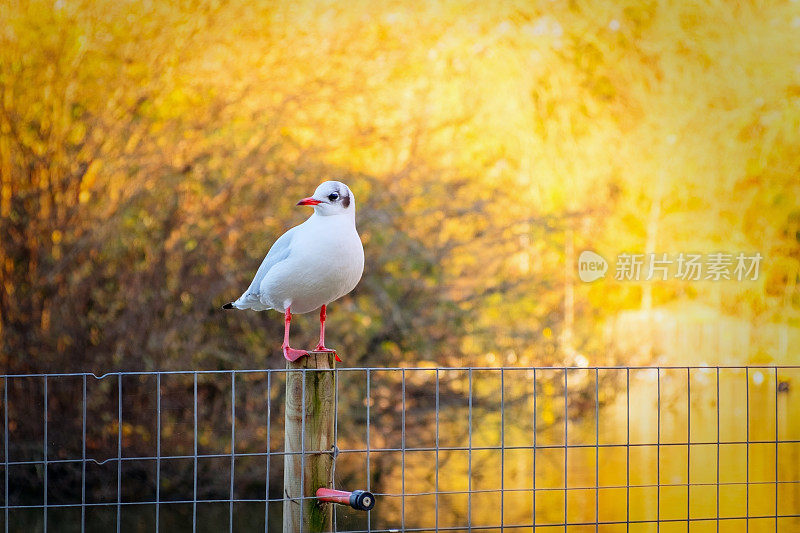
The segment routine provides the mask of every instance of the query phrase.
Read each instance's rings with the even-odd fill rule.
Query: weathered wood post
[[[334,354],[326,352],[309,352],[308,356],[287,364],[285,413],[283,533],[314,533],[330,531],[332,526],[332,505],[319,502],[315,496],[317,488],[332,486],[332,477],[334,434],[335,369]]]

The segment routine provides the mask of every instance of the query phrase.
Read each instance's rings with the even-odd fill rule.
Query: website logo
[[[580,255],[578,261],[578,270],[579,278],[584,282],[591,282],[604,277],[608,269],[608,263],[601,255],[589,250],[585,250]]]

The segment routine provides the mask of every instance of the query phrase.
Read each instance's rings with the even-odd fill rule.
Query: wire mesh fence
[[[337,505],[333,522],[335,531],[497,531],[501,530],[622,531],[800,531],[800,366],[764,367],[663,367],[346,368],[335,371],[335,450],[302,450],[305,454],[333,453],[335,488],[371,490],[379,504],[367,514]],[[102,374],[3,375],[3,521],[5,531],[280,531],[283,499],[283,401],[287,370],[132,372]]]

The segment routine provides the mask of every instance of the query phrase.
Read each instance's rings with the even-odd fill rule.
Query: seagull
[[[282,351],[288,362],[309,354],[304,350],[290,348],[289,333],[292,313],[301,314],[320,309],[320,341],[313,351],[336,352],[324,346],[326,310],[328,304],[353,290],[362,276],[364,264],[363,246],[355,226],[355,200],[352,192],[343,182],[327,181],[319,185],[312,196],[300,200],[296,205],[313,206],[314,213],[303,223],[290,229],[276,240],[259,267],[248,289],[236,300],[224,305],[223,309],[248,309],[259,311],[272,309],[285,312],[285,327]]]

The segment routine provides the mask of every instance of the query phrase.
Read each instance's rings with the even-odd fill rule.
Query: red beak
[[[301,200],[297,203],[298,207],[300,205],[317,205],[321,203],[321,201],[317,200],[312,197],[308,197]]]

